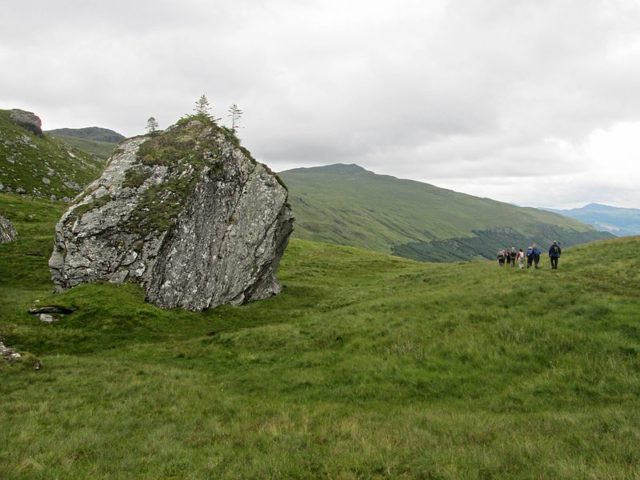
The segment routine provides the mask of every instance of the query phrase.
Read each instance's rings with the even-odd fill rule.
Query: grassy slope
[[[54,136],[64,136],[111,143],[118,143],[126,138],[124,135],[109,129],[98,127],[87,127],[83,128],[64,128],[49,130],[46,132]]]
[[[284,257],[280,275],[286,290],[275,298],[238,308],[225,307],[201,314],[160,310],[144,303],[137,286],[88,285],[51,297],[46,262],[59,205],[0,195],[0,208],[14,221],[22,240],[0,247],[0,331],[8,345],[39,355],[45,367],[39,373],[14,366],[0,368],[0,479],[96,478],[554,478],[638,478],[640,474],[640,415],[639,238],[624,239],[569,249],[561,259],[560,270],[517,271],[499,268],[492,262],[456,264],[423,264],[356,249],[294,240]],[[56,325],[41,324],[24,312],[36,300],[77,306],[78,310]]]
[[[79,150],[71,148],[59,140],[46,136],[38,136],[13,124],[9,119],[10,111],[0,110],[0,183],[14,191],[21,189],[28,194],[44,197],[54,195],[59,198],[66,197],[74,197],[78,192],[64,183],[73,181],[82,187],[97,177],[102,170],[104,162],[98,161],[88,154]],[[42,181],[45,177],[50,181],[49,185]]]
[[[389,253],[394,245],[473,236],[472,231],[510,227],[529,237],[539,237],[541,224],[559,227],[569,232],[584,233],[590,231],[589,227],[577,221],[552,213],[530,208],[523,208],[488,199],[483,199],[422,183],[372,173],[358,167],[345,165],[291,170],[279,173],[290,189],[290,200],[297,218],[296,235],[300,238],[361,247]],[[490,256],[495,253],[491,245]],[[550,239],[540,238],[541,243]]]
[[[117,143],[100,141],[53,133],[48,134],[59,139],[71,147],[78,149],[93,155],[98,159],[105,160],[111,155],[117,146]]]

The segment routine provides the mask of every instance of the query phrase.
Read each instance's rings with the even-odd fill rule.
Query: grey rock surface
[[[37,116],[34,113],[18,109],[12,109],[10,115],[11,121],[20,126],[38,135],[42,135],[43,133],[41,128],[42,124],[41,119]]]
[[[6,243],[14,241],[17,239],[17,233],[11,222],[6,218],[0,214],[0,243]]]
[[[200,310],[224,304],[240,304],[278,294],[282,288],[274,276],[293,227],[293,217],[287,201],[287,191],[275,174],[252,158],[230,132],[204,119],[180,122],[159,135],[141,136],[124,141],[110,159],[102,176],[77,197],[57,225],[54,251],[49,261],[53,281],[59,290],[94,281],[135,282],[142,284],[149,301],[163,308],[181,307],[192,310]]]
[[[8,347],[7,348],[1,340],[0,343],[0,356],[9,361],[14,360],[21,358],[21,354]]]
[[[60,320],[59,319],[59,318],[54,316],[50,314],[43,313],[38,316],[40,321],[44,323],[54,323]]]

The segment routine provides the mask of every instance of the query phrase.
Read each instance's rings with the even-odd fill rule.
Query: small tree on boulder
[[[243,112],[235,103],[228,110],[229,113],[228,117],[231,117],[231,130],[236,133],[239,126],[238,124],[240,119],[242,118]]]
[[[211,119],[211,113],[210,115],[211,108],[210,104],[206,96],[203,94],[196,102],[194,110],[196,113],[196,115],[201,115]]]
[[[146,129],[148,133],[152,134],[156,132],[158,128],[159,125],[156,119],[152,116],[147,121]]]

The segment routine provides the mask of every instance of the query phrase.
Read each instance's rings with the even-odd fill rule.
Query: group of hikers
[[[505,265],[510,265],[514,268],[517,262],[519,269],[524,269],[526,264],[526,268],[534,267],[539,268],[540,259],[542,252],[535,243],[527,248],[526,253],[522,248],[517,251],[515,247],[502,249],[498,251],[497,256],[498,262],[501,267]],[[552,269],[558,269],[558,261],[562,252],[558,242],[554,241],[550,247],[548,253],[550,260]]]

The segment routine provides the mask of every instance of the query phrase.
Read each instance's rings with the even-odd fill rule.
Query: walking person
[[[529,268],[532,266],[533,260],[533,246],[529,246],[527,249],[526,253],[527,263],[527,268]]]
[[[558,267],[558,261],[560,256],[562,252],[560,247],[557,241],[554,241],[550,248],[549,249],[549,256],[551,264],[551,268],[553,269],[557,269]]]
[[[503,267],[505,262],[505,255],[506,257],[505,251],[504,249],[500,249],[497,254],[497,256],[498,262],[500,267]]]
[[[526,257],[526,255],[523,250],[522,247],[517,254],[517,256],[518,266],[520,270],[524,269]]]
[[[536,269],[540,268],[539,265],[540,260],[540,256],[543,252],[536,246],[535,242],[532,246],[533,248],[532,252],[533,260],[534,265]]]
[[[518,253],[515,247],[512,247],[510,254],[511,268],[515,267],[515,265]]]

